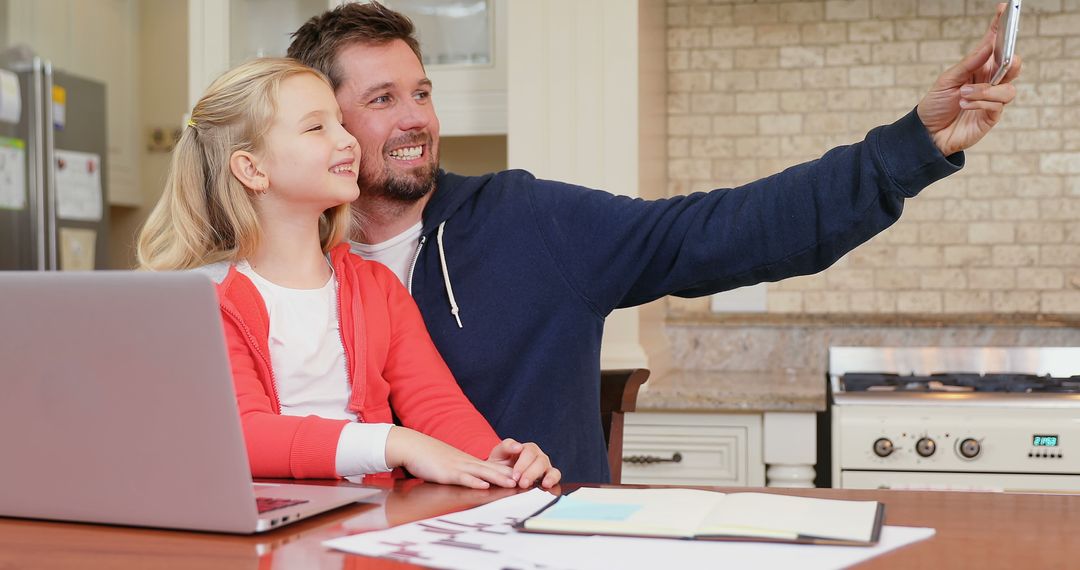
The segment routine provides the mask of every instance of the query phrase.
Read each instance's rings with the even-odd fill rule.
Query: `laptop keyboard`
[[[256,497],[257,508],[259,514],[308,502],[307,500],[288,499],[264,497]]]

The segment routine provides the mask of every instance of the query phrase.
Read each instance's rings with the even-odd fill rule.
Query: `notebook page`
[[[715,492],[687,489],[632,489],[582,488],[561,498],[559,502],[539,515],[528,520],[525,524],[527,529],[570,532],[632,534],[678,537],[691,537],[725,494]]]
[[[854,501],[821,499],[758,493],[733,493],[725,496],[715,510],[708,515],[699,533],[703,535],[737,534],[764,535],[775,533],[784,533],[821,538],[867,542],[871,541],[878,503],[871,501]]]

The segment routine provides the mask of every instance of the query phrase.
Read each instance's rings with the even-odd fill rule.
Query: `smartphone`
[[[994,51],[994,59],[996,70],[990,81],[991,86],[999,84],[1010,68],[1013,60],[1019,23],[1022,0],[1009,0],[999,19],[998,29]]]

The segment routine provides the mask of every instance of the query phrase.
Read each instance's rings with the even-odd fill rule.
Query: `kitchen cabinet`
[[[212,81],[233,66],[253,57],[283,57],[291,40],[290,35],[308,19],[338,4],[335,0],[188,0],[188,108],[192,108]]]
[[[762,454],[762,414],[671,413],[639,412],[626,414],[624,428],[622,484],[665,484],[731,486],[765,486],[765,472]]]
[[[111,205],[138,206],[143,202],[139,188],[139,149],[137,85],[138,4],[137,0],[34,0],[8,3],[5,35],[9,46],[25,45],[40,56],[51,61],[54,67],[70,73],[105,83],[108,145],[107,167],[108,199]]]
[[[280,57],[285,55],[291,40],[291,34],[310,18],[338,4],[331,0],[217,0],[219,10],[228,10],[228,44],[227,59],[229,68],[256,57]]]
[[[507,133],[507,22],[508,0],[387,0],[386,4],[409,15],[416,25],[423,52],[425,68],[433,84],[433,95],[440,121],[440,128],[442,136],[499,135]]]
[[[639,396],[638,412],[626,414],[624,425],[622,483],[741,486],[814,487],[816,454],[816,418],[813,412],[769,411],[728,413],[707,411],[700,407],[691,411],[649,411],[649,401],[656,396],[648,393]],[[703,401],[691,396],[689,401]]]
[[[506,38],[507,0],[457,1],[437,0],[387,0],[386,4],[409,15],[417,23],[417,34],[424,49],[426,70],[434,86],[434,95],[443,136],[481,135],[501,135],[507,133]],[[289,35],[308,19],[338,4],[333,0],[189,0],[189,102],[192,106],[211,81],[227,69],[252,57],[285,55],[290,40]]]

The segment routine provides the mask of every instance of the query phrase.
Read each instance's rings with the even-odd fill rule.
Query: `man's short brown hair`
[[[415,30],[413,23],[408,17],[373,0],[369,2],[351,2],[343,4],[310,19],[291,35],[293,39],[287,51],[288,56],[320,71],[329,78],[335,91],[344,79],[337,63],[337,55],[342,48],[356,43],[374,45],[382,45],[395,40],[403,40],[423,63],[420,47],[414,34]]]

